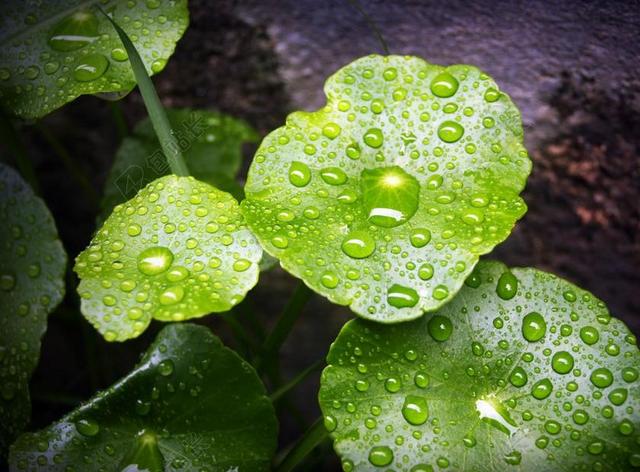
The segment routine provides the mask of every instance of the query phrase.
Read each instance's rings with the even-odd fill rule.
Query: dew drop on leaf
[[[427,421],[429,414],[428,405],[426,400],[424,397],[413,395],[408,395],[405,399],[402,409],[402,414],[407,422],[413,425],[422,425]]]
[[[74,69],[73,74],[74,79],[81,82],[87,82],[95,80],[101,77],[106,71],[109,66],[109,61],[105,56],[99,53],[95,53],[87,56],[84,56]]]
[[[496,291],[499,297],[504,300],[510,300],[516,295],[518,286],[518,281],[516,277],[510,272],[505,272],[499,278],[497,286]]]
[[[369,221],[378,226],[388,228],[399,226],[407,222],[415,213],[418,207],[418,202],[420,187],[416,179],[397,166],[363,170],[361,177],[361,187],[364,207]]]
[[[419,302],[419,295],[414,289],[397,284],[393,284],[388,290],[387,295],[387,300],[389,304],[397,308],[413,307]]]
[[[368,232],[356,230],[358,231],[353,231],[346,236],[343,241],[341,246],[344,253],[351,258],[360,259],[370,256],[375,250],[375,242]]]
[[[524,317],[522,323],[522,332],[523,336],[527,341],[532,342],[538,341],[544,337],[547,328],[545,318],[539,313],[535,312],[531,312]]]
[[[137,264],[138,269],[142,274],[151,276],[162,273],[168,270],[172,263],[174,258],[173,252],[169,249],[161,246],[152,247],[142,251],[138,257]]]
[[[437,75],[432,81],[430,85],[430,88],[433,94],[441,98],[447,98],[452,96],[458,91],[459,83],[456,78],[452,76],[449,72],[445,71]]]
[[[393,453],[391,449],[387,446],[376,446],[370,449],[368,458],[371,464],[377,467],[383,467],[389,465],[393,460]]]

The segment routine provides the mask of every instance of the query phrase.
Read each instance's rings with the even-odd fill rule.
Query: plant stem
[[[40,194],[39,184],[35,175],[33,165],[21,138],[10,119],[5,113],[0,110],[0,138],[7,147],[9,152],[14,156],[17,166],[23,178],[29,183],[36,194]]]
[[[98,196],[87,176],[78,165],[77,166],[70,154],[54,134],[49,131],[41,122],[37,122],[35,126],[50,147],[62,162],[69,174],[74,178],[81,188],[92,207],[97,209],[98,201]]]
[[[235,309],[233,311],[226,313],[221,316],[221,319],[227,324],[246,355],[245,357],[249,360],[252,352],[258,352],[260,347],[258,343],[253,338],[245,329],[238,319],[238,314]]]
[[[167,160],[173,174],[180,176],[188,176],[189,172],[162,105],[144,64],[134,45],[126,33],[102,8],[98,7],[111,23],[118,34],[127,52],[132,69],[150,119]]]
[[[284,458],[275,468],[275,472],[288,472],[292,470],[306,458],[310,452],[314,450],[319,445],[328,437],[328,433],[323,423],[322,418],[318,418],[314,423],[304,434],[301,438],[291,449]]]
[[[258,360],[258,368],[265,367],[266,371],[277,356],[282,345],[290,333],[304,306],[311,296],[312,292],[303,282],[299,282],[291,298],[288,302],[278,319],[275,326],[265,341],[263,346],[261,359]]]
[[[128,136],[128,128],[124,114],[121,106],[119,102],[115,101],[113,102],[108,102],[109,106],[112,116],[118,135],[120,143],[124,138]]]
[[[365,11],[357,0],[347,0],[363,17],[368,26],[373,32],[377,38],[380,43],[383,50],[386,55],[391,55],[387,44],[381,32],[378,28],[375,23]]]
[[[324,363],[324,359],[319,359],[296,375],[293,379],[270,395],[270,398],[273,404],[274,403],[281,399],[281,398],[287,394],[299,384],[303,381],[311,374],[321,367]]]

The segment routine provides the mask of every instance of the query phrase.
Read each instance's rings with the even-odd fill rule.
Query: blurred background
[[[438,64],[471,63],[488,72],[522,110],[527,146],[535,165],[523,196],[530,208],[511,236],[491,255],[513,266],[532,266],[557,273],[597,295],[640,336],[640,65],[640,2],[562,1],[499,1],[361,0],[360,4],[377,25],[393,54],[413,54]],[[296,109],[312,110],[324,104],[322,85],[327,76],[356,57],[383,50],[365,19],[348,0],[190,0],[191,24],[164,71],[153,78],[165,106],[215,109],[245,119],[263,135],[282,124],[287,114]],[[75,275],[69,272],[68,294],[60,307],[50,317],[39,366],[32,379],[33,411],[32,429],[43,427],[128,372],[159,330],[157,322],[141,338],[122,344],[107,344],[79,314]],[[120,141],[109,104],[94,97],[82,97],[43,119],[46,128],[58,137],[73,159],[90,177],[92,186],[99,195]],[[71,260],[88,244],[95,229],[96,209],[91,201],[82,197],[76,180],[70,177],[40,130],[27,124],[21,129],[43,190],[43,195],[56,220],[63,241]],[[316,295],[310,300],[283,349],[282,366],[285,380],[324,356],[341,326],[354,315]],[[318,370],[282,404],[281,445],[290,444],[319,414],[316,399]],[[253,308],[268,330],[297,284],[278,267],[263,275],[246,308]],[[129,128],[146,115],[136,90],[121,101]],[[197,321],[207,325],[230,346],[240,349],[227,324],[215,315]],[[327,444],[307,464],[308,469],[329,470],[339,467]],[[256,147],[245,147],[245,172]]]

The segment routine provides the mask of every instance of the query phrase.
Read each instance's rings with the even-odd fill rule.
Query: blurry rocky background
[[[607,303],[613,314],[623,319],[636,334],[640,334],[640,70],[640,1],[504,1],[360,0],[365,11],[378,26],[393,53],[417,55],[437,64],[471,63],[490,74],[522,110],[527,146],[535,164],[524,197],[530,209],[511,237],[492,254],[510,265],[533,266],[554,272],[593,292]],[[361,55],[383,51],[374,33],[349,0],[191,0],[191,25],[164,71],[153,79],[166,106],[210,107],[245,119],[264,134],[283,123],[288,112],[298,109],[312,110],[324,104],[322,85],[328,74]],[[122,344],[106,344],[80,316],[76,294],[71,290],[62,306],[51,316],[39,367],[31,383],[34,400],[33,428],[42,427],[129,371],[157,331],[157,324],[137,340]],[[119,141],[108,102],[85,96],[44,119],[45,126],[60,138],[99,194]],[[29,126],[23,128],[29,151],[35,158],[38,177],[71,259],[86,246],[94,229],[95,209],[51,151],[41,132]],[[314,296],[282,350],[285,379],[324,356],[341,326],[353,315],[347,310]],[[278,268],[263,275],[253,294],[253,306],[267,327],[277,317],[297,282]],[[316,399],[318,373],[296,390],[288,402],[294,406],[281,425],[281,445],[291,443],[319,414]],[[121,102],[130,127],[146,113],[136,90]],[[238,347],[227,326],[215,315],[202,319],[231,346]],[[311,470],[332,470],[338,465],[332,453],[309,464]],[[246,166],[256,148],[246,148]]]

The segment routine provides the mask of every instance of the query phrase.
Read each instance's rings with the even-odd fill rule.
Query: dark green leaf
[[[501,471],[590,470],[624,471],[640,465],[640,355],[635,338],[621,321],[611,317],[605,305],[591,294],[555,276],[533,269],[508,269],[499,262],[480,262],[456,298],[436,312],[413,322],[387,326],[360,320],[347,323],[331,349],[321,383],[320,404],[345,470],[371,470],[378,466],[390,470],[422,471],[439,470]]]
[[[286,125],[269,134],[263,141],[250,168],[242,209],[247,221],[266,251],[279,259],[283,267],[335,303],[347,305],[360,316],[387,323],[413,319],[448,302],[456,293],[480,257],[508,236],[514,224],[527,210],[520,196],[532,165],[522,144],[523,134],[518,109],[487,75],[472,66],[458,65],[445,68],[415,57],[371,56],[359,59],[339,70],[326,82],[327,105],[319,111],[289,115]]]
[[[165,326],[134,370],[122,380],[93,398],[58,422],[39,432],[23,434],[12,447],[10,461],[13,470],[88,471],[227,471],[267,471],[276,446],[277,426],[274,410],[258,377],[252,367],[220,342],[207,328],[190,324]]]
[[[244,121],[219,113],[202,110],[182,109],[165,109],[167,115],[190,172],[196,178],[231,193],[238,199],[242,196],[241,188],[234,180],[240,168],[242,160],[242,143],[257,141],[259,135]],[[137,125],[130,137],[124,139],[116,154],[115,160],[106,182],[105,187],[100,220],[104,221],[109,215],[115,205],[131,198],[142,188],[153,180],[170,173],[170,170],[149,119],[147,117]]]
[[[121,341],[137,336],[146,329],[152,318],[164,321],[181,321],[215,312],[227,311],[243,299],[246,293],[257,283],[262,250],[253,235],[246,227],[237,202],[231,195],[190,177],[171,176],[160,177],[148,185],[129,201],[117,206],[93,239],[89,247],[78,256],[75,269],[81,280],[78,291],[82,298],[81,311],[108,341]]]
[[[0,19],[0,101],[7,109],[24,118],[35,118],[45,115],[83,94],[125,92],[136,86],[126,52],[113,26],[95,7],[99,4],[125,30],[135,45],[150,74],[162,71],[188,24],[187,0],[149,0],[134,2],[126,0],[87,1],[73,0],[53,0],[42,2],[12,0],[3,6],[3,14]]]
[[[64,293],[64,275],[66,264],[66,255],[58,237],[54,221],[43,201],[34,195],[32,190],[13,169],[0,163],[0,259],[1,263],[0,274],[0,464],[2,463],[9,445],[17,435],[28,423],[31,411],[28,384],[32,372],[37,364],[40,352],[40,340],[46,329],[48,315],[62,300]]]

